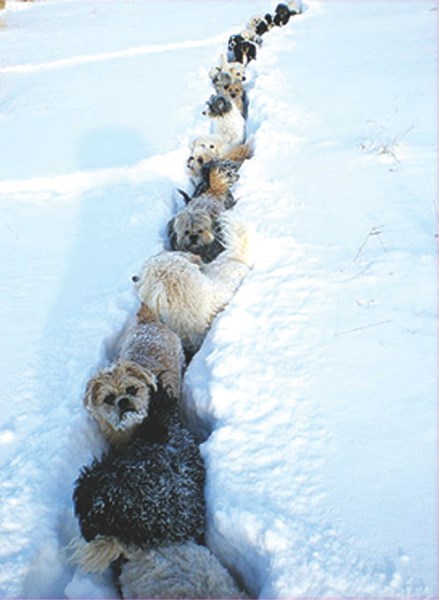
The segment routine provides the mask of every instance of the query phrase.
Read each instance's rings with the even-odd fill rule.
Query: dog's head
[[[207,109],[202,113],[212,118],[222,118],[233,109],[232,102],[226,97],[220,94],[216,94],[211,96],[207,102]]]
[[[84,399],[84,404],[89,413],[95,418],[104,436],[110,444],[119,446],[129,441],[137,428],[145,419],[148,415],[151,401],[158,388],[156,377],[135,363],[128,361],[119,361],[112,369],[101,371],[88,382]]]
[[[239,81],[229,82],[217,87],[217,91],[222,95],[232,99],[233,100],[243,98],[244,94],[244,88],[243,84]]]
[[[171,246],[173,250],[186,251],[196,254],[202,254],[206,247],[212,243],[215,239],[214,228],[214,224],[210,214],[207,210],[201,208],[190,210],[183,210],[170,221],[168,228]]]
[[[276,26],[282,26],[287,24],[289,20],[292,13],[289,8],[286,4],[281,3],[276,6],[273,21]]]
[[[210,75],[212,81],[214,85],[217,80],[225,76],[230,77],[232,81],[238,80],[244,82],[246,81],[245,67],[241,63],[232,61],[228,62],[222,55],[220,65],[211,70]]]
[[[234,50],[237,46],[245,41],[244,37],[240,34],[234,34],[229,37],[228,44],[227,46],[229,51],[233,52]]]

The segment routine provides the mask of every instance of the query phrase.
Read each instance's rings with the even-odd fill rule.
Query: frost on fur
[[[229,573],[206,547],[190,542],[183,544],[173,545],[137,553],[131,556],[129,561],[123,565],[119,580],[123,598],[155,598],[159,599],[176,598],[212,599],[231,598],[247,598],[246,594],[242,591]]]

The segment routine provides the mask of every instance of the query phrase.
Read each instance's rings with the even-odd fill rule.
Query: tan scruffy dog
[[[248,229],[230,211],[226,211],[220,218],[223,231],[225,250],[212,262],[204,264],[199,256],[182,252],[162,252],[148,259],[144,264],[140,275],[132,277],[141,300],[153,313],[159,319],[179,336],[188,355],[198,350],[216,314],[227,305],[247,273],[251,264]]]
[[[192,198],[180,190],[185,198],[187,206],[178,213],[168,224],[167,230],[171,250],[187,251],[199,255],[204,262],[210,262],[224,250],[220,224],[218,220],[220,215],[223,211],[232,207],[236,202],[229,188],[239,179],[237,162],[212,160],[203,167],[202,176],[199,183],[194,192]]]
[[[95,418],[106,440],[113,446],[121,446],[130,441],[134,433],[148,415],[151,396],[161,385],[171,397],[179,399],[181,390],[181,378],[184,365],[184,356],[180,340],[168,327],[154,318],[153,314],[144,305],[139,312],[137,324],[128,332],[122,344],[118,359],[111,368],[102,370],[88,382],[84,399],[84,404],[89,413]]]
[[[248,100],[246,91],[241,81],[233,81],[228,75],[220,80],[215,86],[216,92],[230,99],[235,105],[246,120],[248,113]]]
[[[213,159],[235,162],[240,167],[244,161],[252,157],[253,153],[252,143],[250,141],[244,144],[227,144],[220,136],[210,135],[208,136],[201,136],[193,141],[190,149],[191,153],[186,164],[189,175],[193,184],[197,186],[200,182],[202,178],[202,171],[205,165]]]
[[[225,209],[224,203],[217,199],[201,196],[190,201],[187,206],[178,213],[174,218],[169,221],[167,229],[171,249],[179,251],[190,252],[200,256],[203,262],[209,262],[216,258],[224,249],[221,234],[221,229],[218,220],[220,215]]]

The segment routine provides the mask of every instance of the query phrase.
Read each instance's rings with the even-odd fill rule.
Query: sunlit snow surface
[[[185,376],[186,415],[202,437],[207,470],[208,542],[219,558],[241,578],[254,598],[342,598],[437,597],[437,547],[436,252],[437,8],[433,0],[328,1],[307,0],[303,14],[267,34],[250,73],[248,134],[254,136],[255,156],[241,168],[236,210],[253,229],[254,267],[225,311],[218,317]],[[191,189],[184,167],[190,141],[210,128],[201,111],[212,90],[207,73],[225,49],[229,34],[240,31],[250,17],[275,9],[263,0],[216,1],[70,0],[24,3],[11,1],[0,15],[0,268],[3,396],[0,423],[0,595],[4,597],[109,598],[118,596],[110,578],[85,576],[68,564],[66,546],[78,532],[71,501],[72,484],[81,466],[102,450],[102,443],[82,404],[83,389],[90,375],[113,359],[115,344],[137,306],[130,279],[147,257],[163,249],[166,223],[181,204],[176,188]]]

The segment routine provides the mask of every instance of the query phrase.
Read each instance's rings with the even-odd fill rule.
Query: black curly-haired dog
[[[126,555],[133,550],[192,540],[202,544],[205,522],[204,481],[205,471],[197,440],[182,423],[179,414],[178,402],[160,389],[152,399],[149,415],[136,431],[134,438],[124,447],[111,449],[102,458],[83,468],[75,484],[73,496],[75,511],[83,538],[89,543],[80,548],[76,560],[89,570],[103,570],[117,557]]]
[[[291,16],[298,14],[298,11],[294,8],[290,8],[287,4],[281,3],[276,6],[275,10],[275,14],[273,18],[273,23],[277,26],[281,27],[285,25],[289,22]]]

